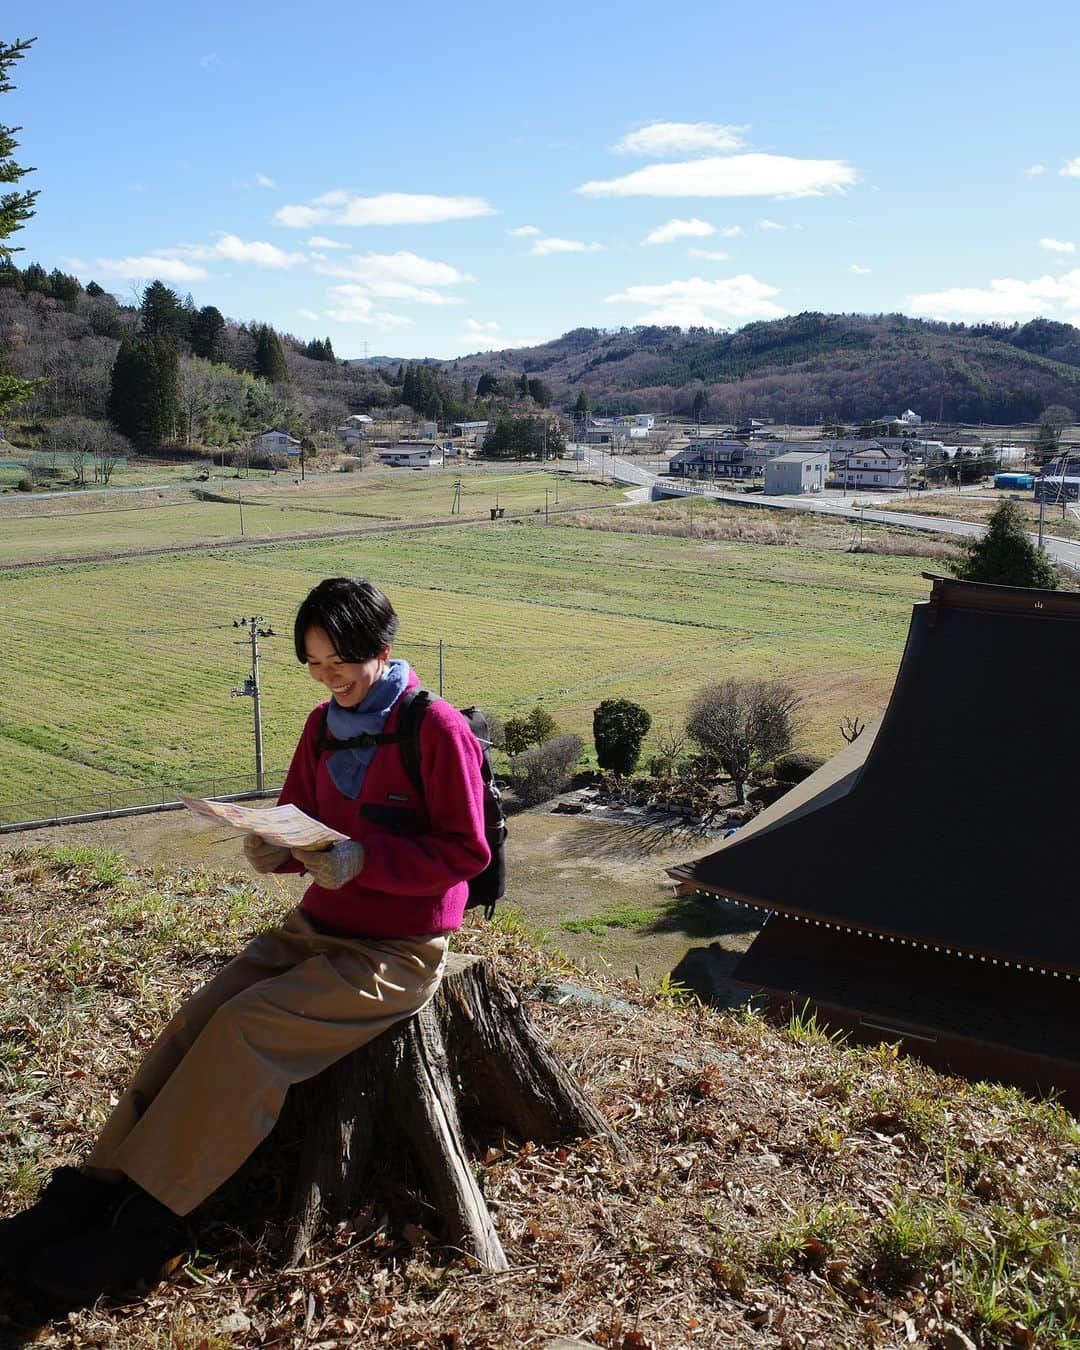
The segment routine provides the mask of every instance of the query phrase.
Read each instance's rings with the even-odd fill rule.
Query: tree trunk
[[[291,1208],[290,1265],[301,1263],[325,1221],[333,1223],[354,1214],[375,1186],[417,1174],[429,1201],[441,1218],[445,1241],[468,1251],[485,1269],[507,1269],[506,1258],[469,1161],[461,1115],[471,1122],[506,1128],[523,1140],[547,1141],[586,1136],[604,1138],[620,1157],[626,1153],[610,1127],[529,1021],[523,1003],[484,960],[454,953],[434,999],[415,1016],[291,1091],[274,1139],[290,1137],[301,1141]]]

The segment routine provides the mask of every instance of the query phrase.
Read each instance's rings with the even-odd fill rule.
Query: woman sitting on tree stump
[[[422,795],[410,780],[397,745],[334,748],[335,743],[395,730],[402,695],[420,682],[407,663],[390,655],[399,620],[386,595],[364,579],[331,578],[316,586],[299,608],[294,631],[297,657],[332,696],[309,715],[280,796],[348,837],[325,852],[288,850],[254,835],[245,836],[244,853],[257,872],[308,872],[313,883],[283,923],[260,936],[178,1010],[149,1052],[81,1168],[58,1168],[34,1207],[0,1224],[0,1263],[23,1271],[45,1294],[77,1302],[153,1279],[184,1248],[184,1218],[233,1174],[274,1127],[289,1086],[310,1078],[423,1007],[433,996],[444,970],[448,933],[461,925],[470,878],[482,872],[491,857],[484,832],[481,748],[460,712],[436,700],[420,725]]]

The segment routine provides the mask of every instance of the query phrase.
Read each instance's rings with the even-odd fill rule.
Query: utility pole
[[[452,514],[461,513],[461,501],[462,479],[459,477],[454,480],[454,496],[451,511]]]
[[[444,685],[444,641],[440,638],[438,644],[439,693],[440,699],[443,695]]]
[[[249,631],[246,639],[237,646],[249,641],[251,650],[251,674],[245,679],[244,684],[231,690],[231,697],[253,697],[256,787],[261,793],[265,788],[261,706],[261,694],[258,638],[273,636],[273,628],[265,627],[263,617],[256,615],[233,622],[235,627],[247,627]]]
[[[545,485],[545,499],[544,510],[545,524],[547,524],[549,520],[549,493],[550,489]]]
[[[243,537],[245,533],[243,515],[243,506],[240,486],[238,484],[237,492],[237,496],[240,518],[240,528],[241,536]]]

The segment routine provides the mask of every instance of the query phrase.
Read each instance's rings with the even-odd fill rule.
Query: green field
[[[386,586],[403,618],[398,648],[433,686],[438,678],[438,641],[445,642],[445,695],[460,703],[475,701],[505,717],[542,700],[562,725],[590,741],[591,711],[605,697],[626,695],[648,706],[658,727],[679,716],[700,684],[729,675],[784,675],[806,694],[805,747],[829,753],[841,744],[836,724],[842,714],[873,715],[887,700],[914,600],[926,595],[922,559],[560,528],[529,520],[238,549],[0,572],[6,638],[0,658],[0,751],[4,768],[0,800],[10,803],[182,780],[197,787],[212,775],[251,772],[252,701],[229,696],[247,672],[248,656],[233,620],[259,612],[276,632],[262,643],[267,767],[286,764],[303,717],[320,695],[291,652],[290,624],[297,602],[320,576],[364,572]]]
[[[189,488],[163,486],[160,490],[110,494],[93,492],[57,497],[42,495],[11,498],[0,505],[0,565],[71,557],[103,556],[122,551],[259,538],[447,518],[454,501],[456,478],[461,477],[460,514],[466,518],[485,517],[496,503],[510,514],[542,514],[547,500],[548,511],[624,500],[621,492],[568,474],[500,472],[471,467],[459,474],[453,470],[424,472],[375,470],[359,474],[325,476],[296,484],[291,477],[214,480]]]

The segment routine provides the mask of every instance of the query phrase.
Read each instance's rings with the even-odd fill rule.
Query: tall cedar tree
[[[266,325],[261,325],[258,331],[254,358],[256,375],[273,384],[282,383],[289,379],[284,354],[277,333]]]
[[[24,223],[33,216],[37,191],[12,191],[0,193],[0,262],[8,262],[13,251],[18,251],[4,242],[9,236],[23,227]],[[17,184],[22,177],[33,170],[18,164],[12,157],[12,152],[18,147],[13,134],[21,129],[0,124],[0,184]],[[38,382],[20,380],[6,373],[0,364],[0,412],[24,399],[32,392]],[[24,55],[35,39],[0,44],[0,94],[9,92],[15,87],[7,77],[10,69]]]
[[[125,337],[121,342],[113,369],[108,404],[108,415],[115,427],[135,443],[144,447],[158,447],[172,437],[180,423],[180,407],[178,377],[178,357],[175,347],[164,337]]]
[[[221,343],[226,326],[224,317],[215,306],[210,305],[200,309],[191,317],[189,338],[193,355],[209,361],[219,361]]]
[[[962,541],[967,557],[952,565],[955,576],[965,580],[1002,585],[1047,589],[1057,589],[1058,581],[1054,567],[1030,539],[1017,503],[1007,498],[991,514],[986,532],[981,537]]]
[[[37,191],[19,191],[13,190],[0,194],[0,259],[7,259],[15,249],[3,243],[11,234],[22,228],[25,222],[33,216]],[[18,144],[13,135],[22,128],[0,124],[0,184],[17,184],[26,173],[34,172],[32,168],[19,165],[11,156]],[[0,94],[9,92],[15,87],[8,77],[8,73],[14,64],[20,60],[36,39],[0,44]]]
[[[143,336],[164,338],[174,343],[188,336],[189,319],[182,306],[178,295],[159,280],[155,280],[144,289],[140,306],[140,328]]]

